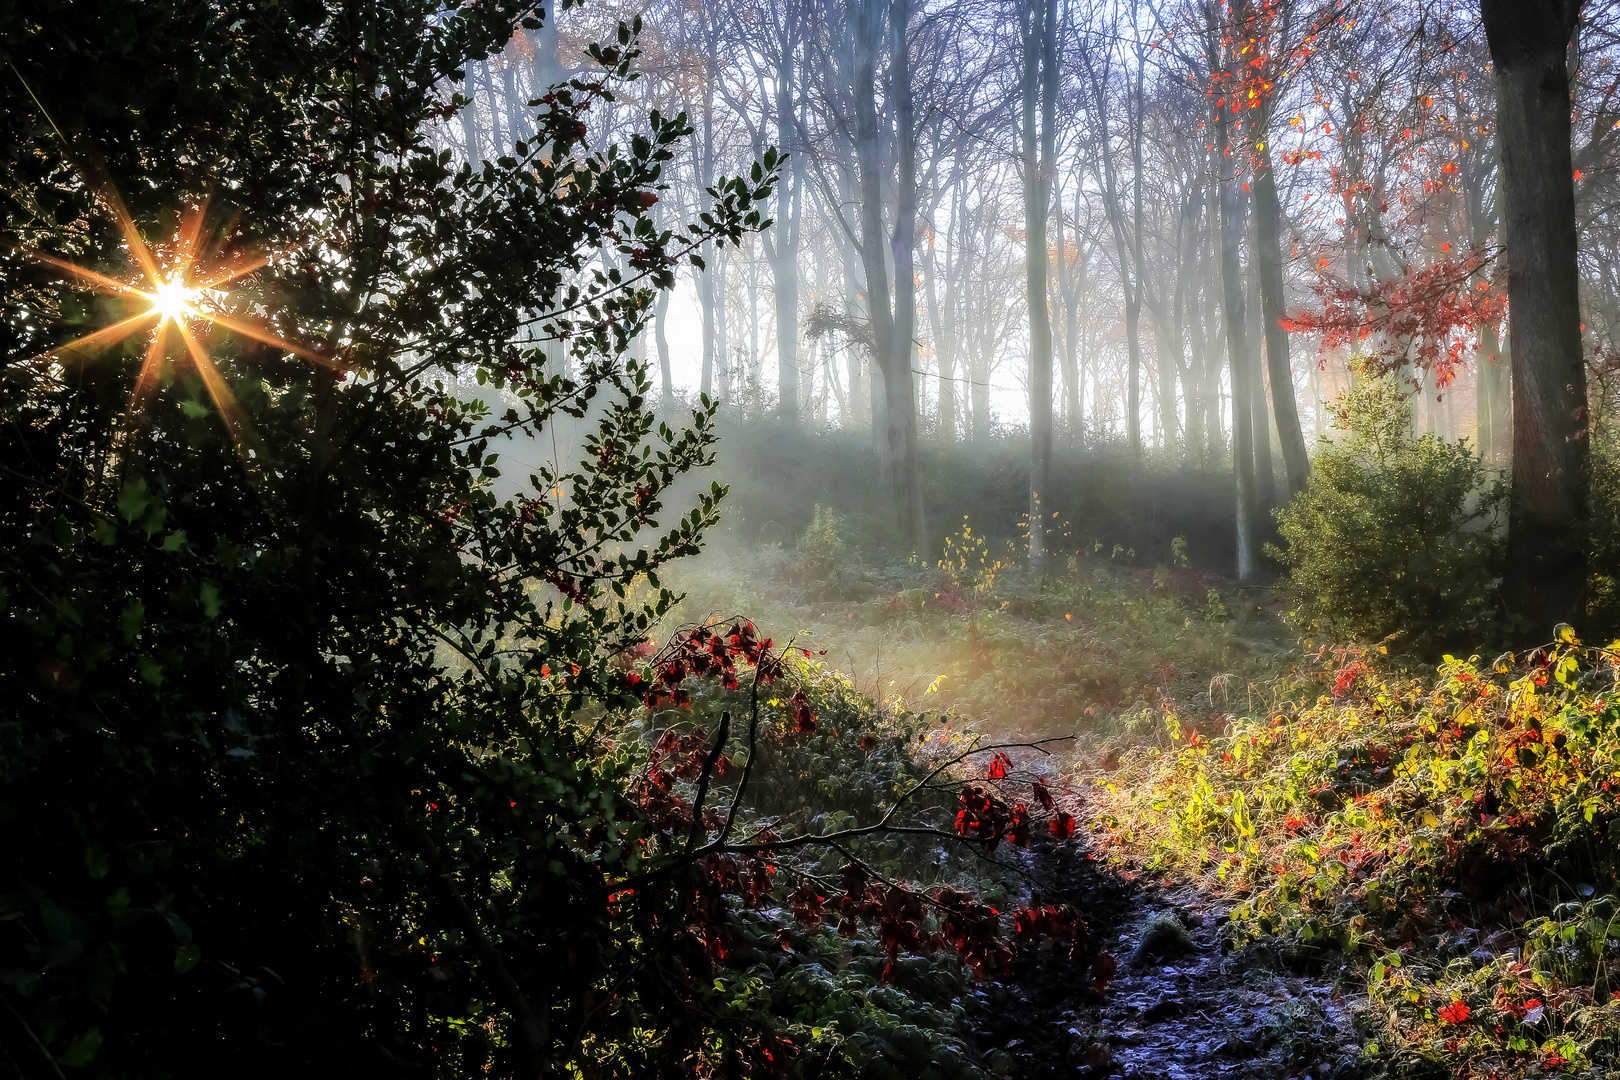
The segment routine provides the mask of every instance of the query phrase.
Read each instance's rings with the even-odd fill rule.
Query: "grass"
[[[1173,707],[1195,715],[1217,715],[1227,698],[1275,674],[1293,646],[1266,591],[1236,591],[1213,573],[1176,566],[1134,566],[1124,550],[1070,549],[1051,573],[1038,580],[1018,565],[1012,541],[987,542],[967,520],[948,540],[945,559],[931,565],[908,559],[879,561],[857,556],[832,513],[818,510],[806,535],[795,542],[749,546],[723,544],[665,575],[687,597],[675,619],[690,622],[744,612],[767,631],[823,654],[825,663],[849,674],[856,688],[882,705],[932,712],[995,734],[1090,736],[1144,710]]]

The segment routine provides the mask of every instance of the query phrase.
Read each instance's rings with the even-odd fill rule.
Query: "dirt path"
[[[1091,860],[1082,844],[1032,848],[1028,865],[1033,903],[1070,903],[1088,918],[1091,948],[1117,957],[1118,973],[1101,995],[1092,990],[1090,964],[1069,959],[1066,948],[1024,948],[1009,979],[982,987],[977,1039],[988,1066],[998,1074],[1022,1080],[1121,1076],[1141,1080],[1258,1080],[1281,1077],[1339,1080],[1356,1075],[1353,1061],[1358,1043],[1350,1023],[1350,1002],[1336,985],[1338,970],[1307,976],[1280,970],[1271,953],[1259,950],[1224,955],[1221,931],[1228,906],[1218,898],[1118,874]]]

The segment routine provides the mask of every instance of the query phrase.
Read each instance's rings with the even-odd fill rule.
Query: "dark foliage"
[[[609,884],[661,857],[627,785],[633,762],[574,718],[640,703],[612,654],[640,640],[672,599],[655,585],[658,565],[696,549],[720,490],[702,493],[686,516],[666,516],[665,494],[678,477],[712,457],[709,409],[672,432],[645,409],[646,374],[619,354],[677,260],[698,242],[759,228],[772,174],[720,183],[706,223],[681,236],[656,229],[647,212],[685,118],[652,116],[625,148],[591,144],[588,111],[632,75],[635,27],[597,54],[597,69],[535,103],[535,136],[475,173],[428,144],[427,127],[463,104],[441,87],[537,16],[519,3],[29,5],[0,14],[11,62],[4,83],[3,493],[0,497],[0,689],[0,825],[8,836],[0,890],[0,1044],[26,1074],[79,1065],[104,1075],[278,1075],[310,1069],[504,1074],[577,1058],[589,1032],[605,1073],[680,1071],[691,1054],[758,1055],[758,1035],[725,1027],[685,913],[713,900],[675,869],[631,903],[609,904]],[[36,256],[39,251],[137,286],[143,235],[163,281],[269,260],[158,332],[76,347],[70,340],[146,311],[149,296],[95,297]],[[566,413],[590,429],[576,467],[535,473],[523,497],[497,499],[498,451],[509,432],[533,435]],[[588,269],[605,245],[628,271]],[[627,584],[653,581],[646,604],[623,601]],[[299,347],[267,346],[215,316]]]

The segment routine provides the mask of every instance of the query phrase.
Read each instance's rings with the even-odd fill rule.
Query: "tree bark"
[[[938,438],[948,445],[955,442],[955,401],[953,344],[944,324],[939,297],[939,257],[931,225],[930,238],[925,251],[925,300],[930,332],[937,369],[937,386]]]
[[[705,241],[701,248],[702,266],[699,270],[699,301],[701,314],[702,352],[700,376],[700,394],[713,397],[715,391],[716,343],[716,280],[718,251],[713,241]],[[701,134],[695,166],[699,189],[704,191],[713,186],[714,152],[714,97],[712,84],[706,83],[702,96],[703,116]]]
[[[1061,356],[1066,423],[1065,427],[1066,445],[1073,446],[1080,439],[1082,426],[1080,377],[1077,350],[1079,281],[1083,279],[1084,270],[1077,223],[1074,265],[1071,270],[1061,193],[1056,196],[1057,262],[1058,291],[1063,303],[1063,347]]]
[[[674,399],[670,348],[666,332],[666,319],[669,303],[670,290],[664,289],[659,291],[654,310],[654,326],[656,347],[658,352],[661,384],[662,415],[666,417],[672,416],[674,411]]]
[[[898,195],[892,236],[886,237],[883,222],[883,175],[876,100],[877,55],[882,38],[883,6],[880,0],[854,0],[856,149],[859,176],[861,229],[860,253],[867,284],[866,297],[877,365],[873,383],[881,376],[882,402],[881,439],[898,533],[916,551],[925,545],[915,419],[915,389],[909,359],[915,319],[914,243],[916,209],[915,158],[916,148],[908,41],[909,7],[907,0],[889,0],[888,13],[890,36],[890,90],[895,120],[894,142]],[[894,259],[895,283],[892,310],[886,256]]]
[[[512,141],[504,129],[501,113],[501,97],[497,89],[495,78],[488,59],[480,62],[483,78],[484,88],[490,116],[491,134],[495,156],[498,157],[511,152]]]
[[[1583,613],[1589,536],[1588,425],[1578,288],[1577,241],[1572,157],[1570,83],[1565,55],[1580,10],[1579,0],[1481,0],[1481,12],[1495,72],[1503,200],[1503,235],[1507,272],[1512,385],[1513,464],[1504,598],[1526,640],[1544,640],[1557,622],[1577,622]]]
[[[1044,568],[1046,503],[1051,469],[1053,393],[1053,344],[1048,297],[1047,213],[1055,144],[1056,48],[1056,0],[1028,0],[1025,8],[1024,65],[1022,84],[1023,123],[1022,144],[1023,152],[1027,305],[1030,331],[1029,374],[1031,450],[1030,494],[1028,524],[1028,556],[1031,573],[1040,575]],[[1040,121],[1037,132],[1037,103]]]
[[[1141,302],[1140,263],[1132,255],[1139,250],[1134,241],[1127,237],[1123,211],[1120,205],[1117,178],[1108,126],[1108,100],[1105,79],[1099,78],[1086,53],[1082,51],[1081,56],[1091,82],[1094,108],[1101,131],[1099,152],[1105,212],[1112,230],[1126,308],[1125,315],[1128,360],[1125,411],[1127,447],[1133,458],[1140,459],[1141,453],[1140,410],[1141,356],[1139,329]],[[1127,123],[1137,110],[1128,104],[1133,99],[1127,98]],[[1138,131],[1133,124],[1131,131],[1134,137]]]
[[[1507,461],[1511,435],[1509,374],[1510,358],[1497,323],[1487,321],[1476,329],[1476,411],[1478,452],[1487,464],[1496,465]]]
[[[713,246],[713,262],[708,271],[713,280],[714,376],[718,398],[730,401],[736,388],[731,366],[732,358],[729,348],[727,309],[728,303],[730,260],[730,249],[718,243]]]
[[[1232,443],[1236,496],[1237,577],[1242,581],[1252,580],[1258,569],[1258,493],[1256,487],[1252,403],[1253,395],[1240,250],[1244,231],[1245,203],[1230,149],[1230,107],[1219,107],[1215,123],[1217,156],[1214,161],[1223,174],[1219,176],[1219,253],[1222,311],[1232,389]]]
[[[1185,397],[1184,457],[1187,462],[1199,460],[1205,452],[1205,409],[1203,401],[1202,376],[1205,360],[1201,322],[1198,316],[1198,283],[1200,279],[1200,256],[1204,232],[1201,221],[1202,193],[1194,186],[1188,192],[1183,202],[1178,223],[1178,260],[1174,304],[1174,325],[1179,333],[1185,333],[1190,351],[1190,361],[1181,374]]]
[[[1283,458],[1290,497],[1303,489],[1309,479],[1310,463],[1303,436],[1292,378],[1288,336],[1280,321],[1286,316],[1282,268],[1280,209],[1272,163],[1269,137],[1262,135],[1252,183],[1256,241],[1254,259],[1258,272],[1267,371],[1281,454]]]
[[[507,56],[502,55],[501,79],[507,114],[508,129],[514,142],[521,139],[527,139],[530,133],[529,119],[525,102],[521,100],[517,86],[515,65]]]
[[[561,62],[558,23],[560,13],[555,4],[547,8],[541,26],[535,33],[536,38],[533,61],[533,70],[536,98],[543,96],[549,87],[563,81],[567,75],[566,69]]]
[[[1262,534],[1267,532],[1269,510],[1278,505],[1274,464],[1271,448],[1265,369],[1259,358],[1264,332],[1262,320],[1260,289],[1255,273],[1255,260],[1251,253],[1246,316],[1248,320],[1246,329],[1251,388],[1250,411],[1254,445],[1257,516],[1256,526]]]
[[[480,170],[483,158],[478,138],[476,106],[473,100],[476,95],[473,79],[473,66],[470,61],[466,67],[465,76],[461,93],[470,100],[460,111],[461,124],[466,147],[467,159],[473,170]]]
[[[927,553],[918,450],[916,381],[912,363],[917,311],[915,263],[917,204],[916,160],[917,146],[909,44],[910,0],[891,0],[889,7],[890,39],[890,93],[894,101],[897,201],[890,249],[894,266],[894,311],[891,327],[890,363],[885,375],[888,432],[887,439],[894,464],[894,496],[900,532],[916,552]]]
[[[789,161],[781,174],[786,190],[779,186],[778,205],[786,208],[776,227],[763,237],[773,276],[777,359],[778,411],[781,421],[791,429],[800,423],[800,391],[801,377],[798,353],[799,278],[797,257],[801,237],[804,173],[797,144],[794,105],[795,70],[794,65],[795,36],[790,33],[781,40],[782,53],[776,76],[775,112],[779,150],[789,152]]]

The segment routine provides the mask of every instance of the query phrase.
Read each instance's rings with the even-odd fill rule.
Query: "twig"
[[[692,812],[692,823],[685,850],[691,852],[702,832],[702,808],[708,791],[712,771],[724,748],[729,735],[731,720],[731,713],[727,709],[722,715],[714,746],[706,757],[699,779]]]

